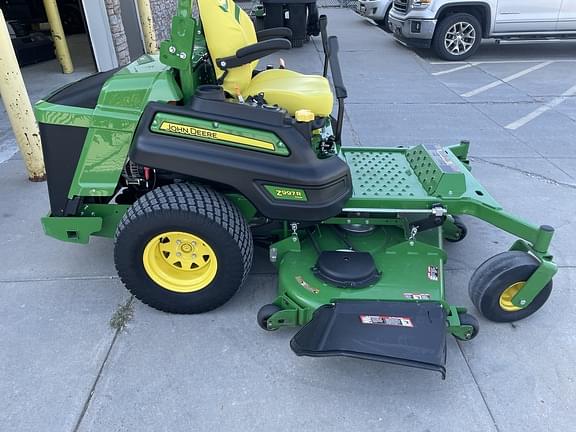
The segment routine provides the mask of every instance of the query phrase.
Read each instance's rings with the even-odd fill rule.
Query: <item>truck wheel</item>
[[[432,44],[433,49],[439,57],[445,60],[452,61],[464,60],[470,57],[479,49],[482,38],[482,30],[480,22],[472,15],[464,13],[457,13],[446,17],[439,23],[436,29]]]
[[[391,4],[388,9],[383,19],[381,20],[374,20],[377,25],[383,30],[387,33],[392,33],[392,30],[389,23],[389,15],[392,8],[393,4]]]
[[[165,186],[154,190],[139,198],[128,210],[122,219],[116,231],[114,258],[118,274],[129,291],[143,302],[161,311],[182,314],[192,314],[205,312],[221,306],[233,296],[247,277],[253,258],[253,244],[250,229],[238,209],[224,197],[208,187],[182,183]]]
[[[527,253],[520,251],[509,251],[497,255],[487,260],[474,272],[469,284],[469,295],[476,308],[488,319],[495,322],[514,322],[525,318],[533,314],[545,304],[551,294],[553,283],[549,282],[529,305],[523,308],[515,306],[512,302],[513,297],[518,293],[533,273],[537,270],[539,263],[534,257]]]

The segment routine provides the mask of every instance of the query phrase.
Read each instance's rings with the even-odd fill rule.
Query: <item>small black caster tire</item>
[[[264,330],[269,331],[274,331],[278,329],[272,329],[268,328],[267,323],[268,323],[268,319],[276,313],[282,310],[280,307],[274,304],[268,304],[261,307],[257,314],[257,322],[260,327]]]
[[[493,322],[514,322],[524,319],[538,311],[547,302],[553,287],[553,281],[549,282],[529,305],[523,308],[516,307],[511,301],[524,284],[540,266],[537,259],[528,253],[520,251],[509,251],[497,255],[484,262],[474,273],[469,284],[469,294],[473,303],[482,315]]]
[[[468,229],[466,225],[462,220],[461,218],[457,216],[453,216],[453,223],[459,231],[459,235],[458,238],[451,238],[447,237],[444,239],[448,242],[453,243],[457,243],[462,241],[467,237],[468,233]]]
[[[459,314],[459,318],[461,325],[471,326],[473,328],[472,333],[468,338],[462,338],[455,335],[456,339],[464,341],[469,341],[473,339],[478,335],[480,326],[478,319],[474,316],[468,313]]]

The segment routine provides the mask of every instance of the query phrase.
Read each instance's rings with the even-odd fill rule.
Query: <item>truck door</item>
[[[498,0],[495,25],[495,33],[501,34],[506,33],[552,32],[556,30],[557,26],[558,17],[563,0]],[[563,2],[574,3],[576,0],[565,0]]]
[[[562,3],[559,16],[559,20],[557,30],[560,31],[569,31],[576,32],[576,0],[563,0]]]

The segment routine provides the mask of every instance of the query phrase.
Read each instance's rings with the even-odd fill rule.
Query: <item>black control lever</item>
[[[426,218],[414,221],[409,224],[409,229],[412,238],[415,234],[421,232],[436,228],[442,226],[446,222],[447,218],[447,211],[443,206],[437,205],[432,207],[432,212]]]

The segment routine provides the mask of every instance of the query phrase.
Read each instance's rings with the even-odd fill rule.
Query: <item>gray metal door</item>
[[[108,17],[104,1],[82,0],[82,5],[84,10],[84,14],[92,47],[98,70],[105,71],[112,69],[118,66],[114,45],[112,39]]]
[[[498,6],[496,18],[495,33],[507,33],[554,32],[556,28],[562,0],[498,0]]]
[[[576,32],[576,0],[563,0],[561,8],[559,17],[559,21],[557,29],[559,31],[567,31]]]

